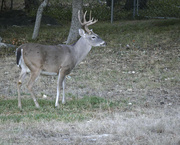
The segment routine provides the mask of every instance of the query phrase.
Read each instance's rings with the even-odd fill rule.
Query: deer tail
[[[20,64],[20,59],[22,54],[21,53],[21,47],[18,47],[16,50],[16,62],[19,67]]]

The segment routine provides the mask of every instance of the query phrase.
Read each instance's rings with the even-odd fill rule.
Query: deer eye
[[[93,36],[92,35],[92,39],[95,39],[97,37]]]

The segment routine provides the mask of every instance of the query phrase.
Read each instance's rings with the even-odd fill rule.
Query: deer
[[[105,46],[106,46],[106,42],[99,37],[98,35],[88,28],[88,26],[95,24],[98,20],[94,20],[94,18],[91,18],[91,13],[90,11],[89,21],[86,20],[86,16],[87,10],[83,15],[83,22],[81,21],[80,10],[78,12],[78,18],[80,23],[84,28],[85,29],[80,28],[79,33],[80,37],[77,42],[72,45],[63,44],[53,45],[46,45],[35,43],[29,43],[23,44],[16,49],[16,57],[17,65],[21,70],[18,80],[17,84],[18,100],[18,108],[22,109],[20,90],[20,88],[22,85],[23,80],[24,80],[27,73],[30,73],[30,77],[28,82],[27,84],[27,88],[31,95],[35,104],[36,108],[40,107],[37,101],[33,91],[32,89],[35,82],[40,75],[54,75],[58,76],[57,83],[57,92],[56,96],[55,107],[59,107],[59,102],[60,92],[62,91],[63,96],[62,99],[62,104],[66,104],[65,95],[65,81],[66,77],[87,55],[90,51],[92,47]]]

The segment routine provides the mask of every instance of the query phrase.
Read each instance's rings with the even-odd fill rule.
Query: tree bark
[[[82,13],[83,0],[73,0],[72,5],[72,16],[71,25],[69,33],[66,44],[69,44],[74,42],[77,41],[77,40],[79,36],[79,31],[77,31],[81,28],[81,24],[79,23],[78,16],[78,11],[79,9]]]
[[[40,26],[41,22],[42,14],[45,7],[47,6],[48,0],[44,0],[39,7],[37,11],[36,19],[33,33],[32,38],[32,39],[36,39],[39,33]]]

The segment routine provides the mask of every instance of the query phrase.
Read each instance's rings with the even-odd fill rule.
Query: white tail
[[[84,21],[82,24],[80,17],[80,12],[78,12],[78,16],[80,23],[84,26],[87,33],[82,29],[79,29],[79,35],[81,36],[79,40],[73,45],[62,45],[64,44],[56,45],[48,45],[36,44],[32,43],[24,44],[17,48],[16,52],[17,60],[17,65],[21,68],[21,72],[18,81],[17,85],[18,87],[18,107],[22,109],[20,94],[20,87],[25,77],[27,72],[31,73],[29,82],[28,83],[27,87],[30,92],[35,104],[38,109],[39,105],[32,90],[33,84],[40,74],[53,75],[58,75],[57,88],[57,93],[55,105],[58,108],[59,104],[60,89],[63,88],[63,95],[62,102],[64,105],[65,101],[65,91],[64,93],[65,85],[65,76],[69,74],[73,68],[81,62],[86,56],[93,46],[105,46],[106,42],[101,39],[98,35],[88,29],[88,26],[93,24],[97,22],[97,20],[93,21],[90,17],[90,21],[86,21],[85,16],[86,18],[86,13],[85,11],[84,17]]]

